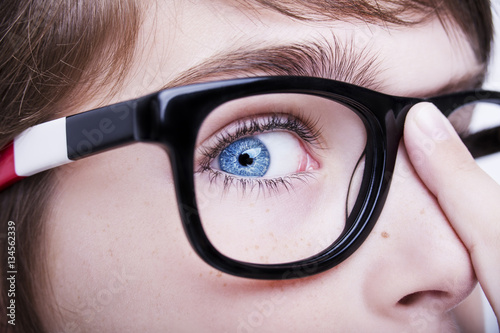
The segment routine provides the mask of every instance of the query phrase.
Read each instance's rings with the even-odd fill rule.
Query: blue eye
[[[265,144],[259,139],[252,137],[248,137],[236,141],[227,146],[220,154],[218,159],[220,168],[222,171],[239,176],[248,177],[263,177],[267,172],[270,165],[270,154]]]

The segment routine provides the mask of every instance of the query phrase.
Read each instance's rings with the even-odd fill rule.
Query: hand
[[[468,251],[477,277],[493,309],[498,321],[500,317],[500,186],[479,168],[450,123],[435,106],[429,103],[419,103],[410,110],[405,123],[404,139],[406,148],[411,161],[419,176],[430,191],[434,194],[452,226]]]

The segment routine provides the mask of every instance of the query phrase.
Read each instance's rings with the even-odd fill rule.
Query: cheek
[[[276,264],[295,261],[317,254],[330,245],[340,233],[344,224],[342,205],[337,206],[332,202],[331,197],[343,197],[339,187],[326,188],[323,184],[328,183],[327,178],[318,176],[319,179],[309,179],[303,182],[295,182],[286,189],[278,189],[270,194],[265,190],[254,189],[259,193],[227,195],[215,197],[200,209],[200,217],[205,231],[212,244],[224,255],[237,260],[254,263]]]
[[[168,158],[162,149],[147,145],[134,145],[77,162],[60,173],[58,189],[52,213],[47,222],[48,269],[56,300],[67,322],[74,320],[80,325],[101,325],[104,317],[110,325],[125,312],[131,314],[135,305],[133,300],[151,299],[160,295],[172,273],[172,267],[181,272],[186,270],[182,267],[184,257],[192,255],[184,235],[179,217]]]

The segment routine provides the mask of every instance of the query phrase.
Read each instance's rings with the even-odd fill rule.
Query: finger
[[[430,191],[434,194],[452,226],[468,250],[470,254],[476,275],[484,290],[498,318],[500,313],[500,186],[479,168],[470,154],[449,122],[434,105],[427,103],[420,103],[413,107],[408,114],[405,125],[404,139],[406,148],[411,161],[419,176]]]

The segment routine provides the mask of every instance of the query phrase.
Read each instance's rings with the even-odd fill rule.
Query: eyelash
[[[220,177],[224,177],[223,181],[224,193],[232,186],[236,186],[240,188],[244,194],[248,190],[252,191],[255,189],[261,190],[266,189],[270,193],[278,192],[281,187],[288,191],[293,188],[293,181],[298,180],[304,183],[313,176],[309,173],[299,173],[277,178],[263,179],[253,179],[234,176],[221,171],[212,169],[210,166],[211,162],[227,147],[234,142],[242,138],[258,134],[280,130],[285,130],[294,133],[302,140],[310,146],[317,147],[321,146],[321,128],[318,128],[319,119],[313,119],[302,117],[298,118],[289,114],[273,113],[275,114],[257,118],[240,120],[235,124],[236,129],[230,132],[226,129],[216,135],[214,144],[210,147],[203,147],[200,152],[202,156],[199,161],[197,173],[210,172],[210,184],[216,182]]]

